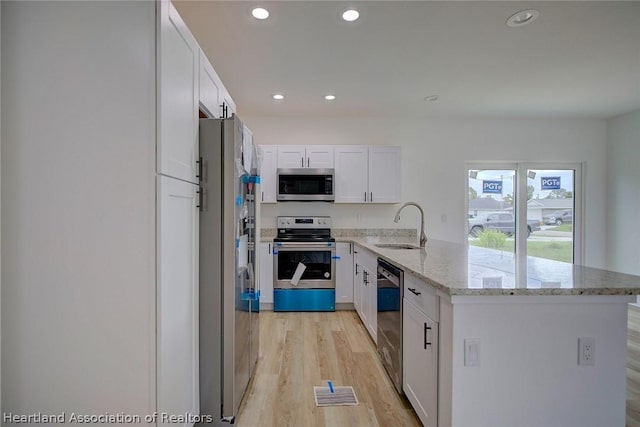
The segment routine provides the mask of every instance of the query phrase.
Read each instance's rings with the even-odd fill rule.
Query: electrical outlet
[[[595,339],[591,337],[580,337],[578,340],[578,365],[585,366],[593,366],[595,363]]]

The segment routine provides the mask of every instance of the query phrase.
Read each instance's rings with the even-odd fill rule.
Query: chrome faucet
[[[420,242],[420,247],[424,249],[427,239],[425,232],[424,219],[424,212],[422,208],[418,204],[414,202],[407,202],[400,207],[395,215],[394,222],[398,224],[400,217],[400,211],[407,206],[411,205],[416,207],[420,211],[421,217]]]

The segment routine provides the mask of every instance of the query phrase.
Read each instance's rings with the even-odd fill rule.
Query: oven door
[[[277,253],[274,257],[274,288],[281,289],[335,289],[335,254],[336,248],[334,242],[278,242],[274,244]],[[298,280],[294,280],[298,277],[301,271],[302,273]]]

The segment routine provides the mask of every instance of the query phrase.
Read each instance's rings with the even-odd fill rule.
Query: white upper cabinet
[[[220,81],[209,61],[202,51],[200,51],[199,80],[199,103],[200,109],[206,113],[208,117],[215,118],[219,118],[220,116],[221,110],[219,106],[220,88]]]
[[[373,146],[369,148],[369,202],[374,203],[398,203],[401,199],[401,154],[400,147],[387,147],[383,146],[377,147]]]
[[[301,146],[288,145],[284,146],[277,146],[277,168],[300,168],[305,167],[306,163],[305,156],[306,158],[306,146]]]
[[[191,182],[197,182],[196,173],[196,163],[198,151],[199,64],[200,50],[196,41],[172,4],[168,2],[162,2],[160,10],[158,73],[159,78],[158,97],[159,101],[158,140],[159,149],[158,168],[159,173]]]
[[[260,173],[260,201],[263,203],[276,203],[276,190],[277,146],[272,146],[264,145],[260,147],[262,154],[262,163]]]
[[[334,168],[334,147],[329,145],[315,145],[313,146],[306,146],[306,161],[305,166],[309,168],[320,168],[324,169],[329,168]]]
[[[300,146],[278,146],[277,163],[277,168],[334,168],[334,147],[330,145]]]
[[[236,105],[229,93],[223,85],[219,98],[219,105],[221,112],[221,117],[226,118],[230,117],[237,112]]]
[[[368,146],[335,146],[335,203],[363,203],[368,201]]]
[[[399,203],[401,196],[401,152],[400,147],[381,146],[335,146],[335,203]]]

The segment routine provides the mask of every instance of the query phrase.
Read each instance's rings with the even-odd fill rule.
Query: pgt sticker
[[[561,178],[559,177],[541,177],[541,189],[544,190],[554,190],[561,189]]]
[[[502,181],[484,180],[483,181],[483,193],[496,194],[502,194]]]

